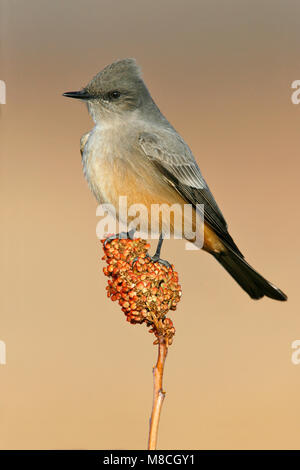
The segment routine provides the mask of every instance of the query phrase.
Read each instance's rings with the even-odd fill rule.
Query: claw
[[[106,246],[106,244],[113,240],[117,238],[117,236],[115,235],[110,235],[112,236],[107,237],[104,242],[103,245],[105,248]]]
[[[158,263],[163,265],[169,269],[173,269],[171,264],[166,260],[161,259],[158,255],[154,254],[155,255],[151,256],[149,254],[145,255],[153,262],[158,262]]]
[[[163,265],[169,269],[171,268],[173,271],[172,265],[166,260],[161,259],[159,256],[156,255],[150,256],[147,252],[146,257],[149,259],[153,262],[158,262],[158,263]],[[135,257],[132,262],[132,268],[133,268],[135,264],[138,260],[139,257]]]
[[[161,259],[160,256],[161,249],[163,241],[163,235],[161,232],[160,235],[159,240],[155,254],[152,256],[151,256],[147,253],[146,255],[148,259],[149,259],[153,262],[157,262],[163,265],[169,269],[171,268],[173,271],[172,265],[166,260]],[[136,257],[133,261],[132,266],[134,266],[134,264],[137,260],[137,258]]]

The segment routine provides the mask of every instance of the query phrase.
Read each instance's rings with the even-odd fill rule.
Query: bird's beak
[[[68,98],[73,98],[85,100],[91,99],[92,97],[84,88],[83,90],[70,92],[66,92],[61,96],[70,97]]]

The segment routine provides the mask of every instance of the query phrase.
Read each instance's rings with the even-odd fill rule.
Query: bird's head
[[[94,77],[82,90],[74,92],[65,92],[63,96],[80,99],[86,101],[91,115],[96,122],[116,114],[119,115],[130,112],[142,107],[145,102],[152,101],[149,93],[141,77],[141,73],[140,69],[136,63],[135,59],[127,58],[128,59],[119,60],[107,66]]]

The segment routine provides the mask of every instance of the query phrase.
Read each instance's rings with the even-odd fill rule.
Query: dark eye
[[[109,100],[114,100],[118,99],[121,95],[121,93],[117,90],[116,90],[109,92],[108,95],[107,94]]]

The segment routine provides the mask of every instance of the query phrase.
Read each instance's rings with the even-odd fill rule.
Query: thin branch
[[[155,450],[156,448],[159,422],[162,405],[165,397],[165,393],[163,390],[163,378],[164,366],[168,350],[168,346],[166,338],[162,336],[159,337],[158,352],[158,357],[156,365],[153,368],[153,403],[152,412],[150,420],[150,424],[148,446],[148,450]]]

